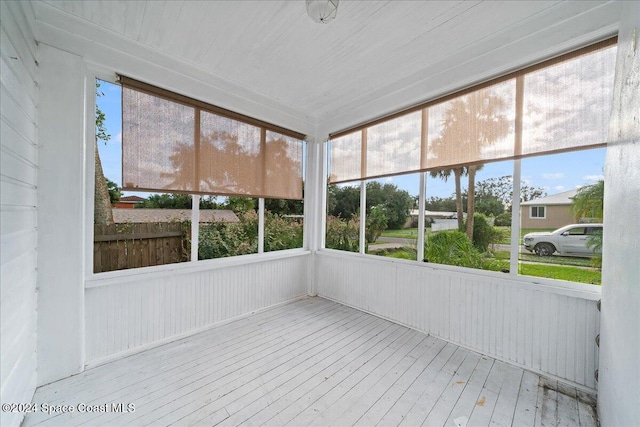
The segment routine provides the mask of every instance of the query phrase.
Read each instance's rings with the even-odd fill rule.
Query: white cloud
[[[557,185],[559,186],[555,186],[554,189],[555,190],[560,192],[566,190],[566,187],[562,185]]]
[[[586,175],[588,176],[583,176],[582,179],[586,181],[597,181],[602,180],[604,179],[604,175]]]
[[[558,180],[564,178],[564,173],[543,173],[542,175],[543,179],[550,180]]]
[[[117,144],[121,144],[122,142],[122,132],[120,132],[116,135],[115,140],[115,141]]]
[[[385,180],[386,183],[390,183],[393,182],[393,177],[387,177]]]

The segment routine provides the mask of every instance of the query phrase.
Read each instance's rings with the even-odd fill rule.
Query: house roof
[[[304,133],[340,130],[448,93],[526,65],[541,61],[611,35],[617,27],[621,2],[602,1],[572,2],[557,0],[520,2],[500,1],[464,2],[434,1],[344,1],[339,4],[336,19],[327,25],[314,23],[306,14],[305,2],[284,0],[242,2],[222,0],[207,2],[135,1],[39,1],[34,3],[36,19],[46,24],[39,27],[43,40],[67,41],[65,34],[55,30],[72,31],[80,37],[98,40],[105,48],[128,52],[146,63],[160,64],[165,69],[179,69],[183,75],[178,79],[176,74],[139,76],[149,83],[267,121],[277,118],[277,124]],[[73,44],[65,43],[66,48],[92,56]],[[137,68],[132,66],[121,69],[135,75]]]
[[[525,202],[521,203],[521,206],[540,205],[568,205],[572,203],[572,198],[577,194],[577,189],[573,189],[565,192],[555,194]]]
[[[147,223],[160,222],[187,221],[191,221],[191,209],[127,209],[113,208],[113,217],[115,223]],[[200,219],[200,223],[226,222],[231,223],[239,222],[238,218],[234,212],[230,210],[202,209],[199,211]]]
[[[457,216],[457,212],[435,211],[433,211],[425,210],[425,216],[427,217],[438,218],[452,218]],[[416,216],[416,218],[419,214],[419,210],[417,209],[412,209],[414,210],[410,210],[410,216]]]
[[[133,195],[131,196],[124,196],[120,198],[119,202],[126,203],[137,203],[146,201],[146,199],[142,197]]]

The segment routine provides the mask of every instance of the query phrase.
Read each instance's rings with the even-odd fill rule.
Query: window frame
[[[94,152],[95,134],[95,110],[97,103],[95,84],[97,80],[113,84],[120,85],[116,72],[107,67],[95,64],[87,64],[85,71],[85,94],[84,98],[85,112],[85,123],[83,147],[84,151],[84,216],[83,233],[84,251],[83,275],[86,288],[96,287],[111,284],[122,283],[122,278],[135,278],[141,275],[157,274],[161,275],[178,270],[198,271],[266,261],[276,259],[310,254],[307,235],[311,232],[310,228],[307,224],[303,231],[303,244],[301,248],[286,249],[275,251],[264,252],[264,198],[258,198],[258,214],[261,219],[259,222],[258,253],[203,260],[198,260],[198,247],[192,244],[189,260],[183,262],[94,273],[93,268],[94,228],[93,220],[94,216],[95,166]],[[301,141],[303,145],[303,158],[308,156],[309,147],[308,138],[304,137]],[[303,162],[303,180],[308,182],[309,176],[308,160]],[[192,204],[191,215],[192,219],[199,216],[199,204]],[[199,222],[192,229],[191,236],[199,235]],[[302,199],[304,212],[307,213],[307,194]],[[188,193],[194,201],[200,199],[200,195]]]
[[[546,205],[533,205],[529,207],[530,219],[535,220],[541,220],[546,219],[546,211],[547,213]],[[543,210],[543,214],[542,216],[538,215],[540,211],[541,208]],[[534,209],[536,209],[536,215],[534,215]]]

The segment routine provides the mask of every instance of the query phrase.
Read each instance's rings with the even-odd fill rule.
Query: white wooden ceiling
[[[367,1],[341,0],[336,20],[327,25],[316,24],[307,16],[303,0],[241,1],[46,1],[35,10],[37,18],[46,20],[52,10],[133,41],[150,49],[204,70],[218,81],[225,81],[300,113],[313,122],[329,121],[332,126],[347,126],[372,114],[378,116],[472,82],[478,67],[488,70],[496,70],[495,64],[488,64],[498,52],[501,59],[500,70],[532,61],[615,31],[618,6],[613,2],[516,1]],[[466,70],[470,81],[461,77]]]

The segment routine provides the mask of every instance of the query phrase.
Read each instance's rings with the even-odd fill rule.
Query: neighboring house
[[[451,223],[455,224],[454,226],[442,228],[443,229],[450,229],[457,228],[457,212],[433,211],[425,210],[425,224],[440,223]],[[405,225],[405,227],[417,227],[418,221],[419,209],[414,209],[410,211],[409,216]],[[463,218],[467,219],[466,218],[466,213],[463,213]]]
[[[134,208],[136,204],[140,203],[144,203],[147,199],[137,196],[133,195],[135,196],[127,196],[121,197],[119,201],[114,204],[114,208],[125,209],[129,209]]]
[[[546,229],[556,229],[569,224],[577,222],[571,212],[572,198],[578,193],[576,189],[560,193],[521,203],[520,207],[521,223],[521,228]]]
[[[145,208],[143,209],[113,208],[113,216],[115,224],[122,223],[151,223],[181,221],[191,221],[191,209],[151,209]],[[204,224],[217,222],[236,223],[240,221],[234,212],[230,210],[203,209],[199,211],[200,223]]]

